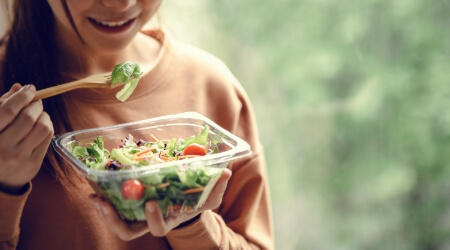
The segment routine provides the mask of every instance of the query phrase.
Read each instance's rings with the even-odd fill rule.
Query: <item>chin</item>
[[[115,54],[124,51],[131,42],[131,40],[127,41],[103,41],[103,43],[96,43],[95,45],[91,46],[90,46],[95,53],[108,54]]]

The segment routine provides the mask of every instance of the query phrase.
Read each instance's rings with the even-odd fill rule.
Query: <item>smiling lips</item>
[[[131,27],[134,22],[136,19],[134,18],[129,20],[123,21],[100,21],[92,18],[88,18],[89,22],[98,30],[105,33],[110,33],[110,34],[123,32],[124,31]]]

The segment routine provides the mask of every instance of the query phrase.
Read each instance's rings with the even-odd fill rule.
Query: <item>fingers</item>
[[[48,134],[47,135],[34,149],[31,153],[31,157],[37,161],[41,162],[45,156],[46,153],[53,137],[53,132]]]
[[[202,211],[216,208],[221,204],[224,193],[225,193],[228,182],[231,177],[232,173],[229,169],[225,168],[222,173],[219,179],[212,190],[205,203],[201,208]]]
[[[224,169],[219,179],[212,190],[207,200],[203,206],[199,210],[188,213],[183,213],[179,215],[175,216],[170,216],[164,219],[157,202],[153,201],[146,202],[146,215],[148,227],[151,234],[157,237],[162,237],[166,235],[169,231],[176,227],[183,222],[193,218],[203,211],[213,209],[219,206],[227,186],[228,181],[233,173],[228,169]]]
[[[150,232],[153,236],[157,237],[161,237],[165,235],[167,233],[166,230],[166,223],[163,218],[163,216],[160,210],[157,202],[153,201],[148,201],[150,202],[147,202],[145,207],[146,211],[147,224]]]
[[[181,224],[181,223],[193,218],[198,215],[201,211],[195,211],[188,213],[184,213],[174,216],[170,216],[164,219],[157,202],[153,201],[146,202],[146,211],[147,225],[151,234],[156,237],[163,237],[174,228]]]
[[[44,155],[47,150],[52,138],[54,134],[53,125],[48,114],[44,111],[38,118],[34,125],[32,129],[28,134],[26,138],[19,143],[18,148],[30,147],[34,147],[32,153],[38,155]]]
[[[2,131],[12,122],[22,109],[32,101],[35,95],[36,91],[35,87],[32,85],[27,85],[12,93],[0,106],[0,117],[3,117],[0,121],[0,131]],[[16,87],[12,88],[11,92],[16,89],[18,85],[14,85]]]
[[[149,232],[146,222],[136,222],[128,224],[122,220],[114,209],[111,204],[103,200],[99,197],[94,194],[89,197],[90,201],[96,210],[98,214],[107,227],[120,238],[125,241],[129,241],[141,236]]]
[[[2,136],[9,138],[7,142],[11,145],[16,145],[32,131],[36,126],[40,126],[41,124],[36,123],[42,114],[43,110],[43,106],[41,101],[34,101],[27,106],[23,108],[15,118],[4,132]],[[39,143],[46,134],[43,137],[42,134]]]
[[[22,89],[22,85],[18,83],[16,83],[11,87],[10,91],[7,92],[1,96],[2,99],[6,99],[14,93],[18,91],[21,87]]]
[[[50,134],[45,137],[41,138],[41,143],[30,149],[28,146],[26,149],[17,149],[10,153],[14,158],[19,159],[27,159],[28,162],[42,163],[47,151],[53,135]],[[40,164],[34,166],[36,167],[30,167],[25,163],[17,165],[20,166],[20,170],[21,174],[16,176],[16,178],[9,178],[9,186],[15,186],[19,187],[24,185],[24,183],[28,182],[31,177],[35,176],[40,167]],[[30,176],[28,177],[22,177],[24,176]]]
[[[4,132],[0,134],[0,140],[8,143],[6,150],[10,149],[16,151],[16,153],[23,152],[27,152],[47,150],[49,144],[53,135],[53,125],[48,114],[43,111],[42,101],[34,101],[20,112],[16,118]],[[47,140],[47,145],[37,147],[45,140]]]

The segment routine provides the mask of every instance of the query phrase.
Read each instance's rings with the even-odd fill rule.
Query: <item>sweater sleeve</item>
[[[200,219],[189,225],[172,231],[166,236],[173,249],[273,249],[273,240],[272,223],[270,213],[269,201],[267,197],[266,185],[261,178],[250,173],[255,165],[260,163],[261,155],[256,155],[243,166],[238,172],[233,172],[233,176],[241,184],[234,186],[230,186],[222,205],[218,211],[206,211],[202,213]],[[241,189],[241,193],[236,192]]]
[[[203,212],[200,219],[189,225],[169,232],[166,236],[173,249],[274,249],[274,238],[270,197],[267,172],[263,149],[258,138],[256,123],[251,106],[244,92],[240,90],[241,94],[239,100],[239,111],[220,117],[233,117],[233,118],[220,121],[231,132],[242,138],[252,146],[253,155],[233,161],[229,166],[232,172],[232,176],[229,182],[221,204],[217,210]]]
[[[222,61],[210,54],[192,47],[184,47],[183,53],[176,57],[180,60],[178,67],[186,71],[178,71],[180,80],[187,80],[191,83],[180,86],[182,89],[194,86],[202,91],[189,92],[190,99],[183,99],[186,106],[204,115],[214,121],[223,128],[246,141],[251,146],[252,155],[232,161],[228,167],[232,173],[220,206],[212,211],[204,211],[199,219],[186,226],[171,231],[165,236],[173,249],[274,249],[274,238],[271,205],[266,164],[264,154],[264,150],[259,139],[255,115],[249,98],[242,85]]]
[[[17,244],[18,242],[20,229],[19,226],[22,213],[25,203],[31,191],[31,183],[29,183],[26,192],[20,195],[11,195],[0,191],[0,249],[4,250],[9,249],[16,249]]]

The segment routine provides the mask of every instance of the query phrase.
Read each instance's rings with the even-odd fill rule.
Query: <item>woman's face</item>
[[[94,51],[106,53],[112,53],[120,51],[127,46],[142,28],[154,15],[161,4],[162,0],[65,0],[75,27],[85,45],[86,45]],[[61,0],[47,0],[56,18],[56,26],[57,34],[65,43],[74,41],[74,39],[78,39],[75,31],[70,23],[69,19],[65,12],[63,4]]]

